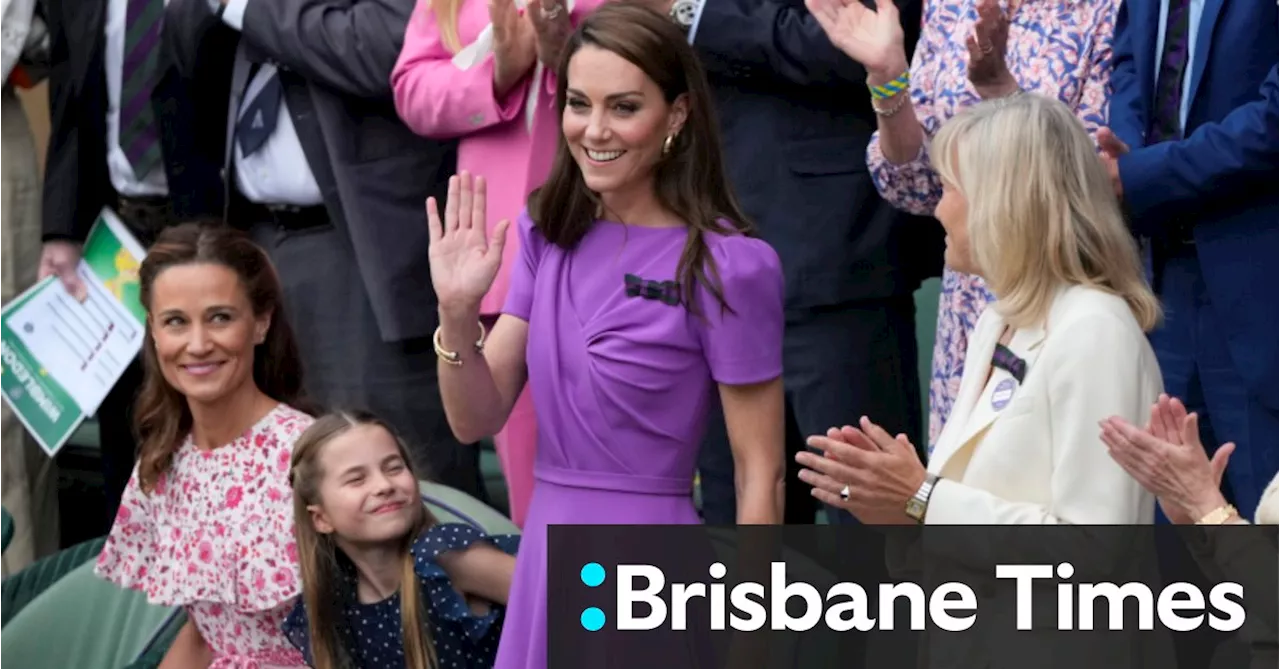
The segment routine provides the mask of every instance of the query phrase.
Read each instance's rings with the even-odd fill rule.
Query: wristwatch
[[[702,1],[698,0],[675,0],[671,7],[669,14],[670,18],[687,33],[691,30],[697,14],[697,10]]]
[[[939,477],[931,473],[926,472],[926,478],[914,495],[908,501],[905,508],[905,513],[919,524],[923,524],[927,510],[930,497]]]

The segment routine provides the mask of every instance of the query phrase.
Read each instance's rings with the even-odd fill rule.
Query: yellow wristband
[[[910,78],[910,72],[906,71],[894,79],[882,85],[876,86],[868,86],[873,99],[880,100],[886,99],[905,91],[909,88]]]

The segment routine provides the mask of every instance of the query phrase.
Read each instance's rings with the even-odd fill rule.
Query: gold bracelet
[[[1228,504],[1211,511],[1203,517],[1197,521],[1196,525],[1221,525],[1237,514],[1236,508],[1232,504]]]
[[[448,364],[455,366],[461,366],[463,362],[459,353],[455,351],[450,351],[443,348],[441,341],[442,326],[438,326],[435,331],[433,337],[433,344],[435,352],[439,358]],[[480,334],[479,338],[474,345],[476,353],[482,353],[486,335],[486,329],[482,322],[478,322],[480,330]]]

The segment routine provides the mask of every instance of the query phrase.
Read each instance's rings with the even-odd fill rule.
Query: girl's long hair
[[[304,411],[309,411],[303,396],[302,365],[294,336],[283,309],[279,279],[266,253],[242,232],[220,223],[184,223],[164,230],[150,249],[139,270],[140,298],[149,315],[155,280],[165,269],[197,263],[215,264],[233,270],[245,290],[256,317],[271,313],[271,321],[263,342],[254,348],[252,380],[262,392],[276,400]],[[153,491],[159,479],[171,465],[174,454],[192,428],[192,417],[186,398],[166,381],[160,366],[151,329],[151,318],[148,314],[142,349],[145,377],[135,405],[135,424],[139,445],[138,477],[141,488],[146,493]]]
[[[735,199],[725,172],[719,129],[706,76],[684,33],[669,19],[637,4],[609,2],[588,15],[569,39],[558,67],[557,108],[562,118],[567,101],[568,66],[572,56],[585,46],[594,46],[613,53],[639,67],[658,87],[669,105],[684,95],[688,104],[688,119],[655,169],[654,186],[661,206],[681,217],[689,227],[689,236],[676,269],[685,305],[697,312],[696,287],[705,286],[722,308],[727,308],[714,262],[705,239],[707,234],[753,234],[753,229]],[[550,176],[529,198],[528,210],[540,233],[551,243],[570,249],[584,237],[601,211],[601,198],[589,189],[561,131]]]
[[[340,583],[343,578],[341,560],[345,560],[332,534],[320,534],[315,530],[308,507],[321,503],[320,486],[324,476],[319,460],[325,446],[334,439],[361,425],[384,428],[395,440],[407,468],[412,472],[412,460],[405,444],[388,424],[368,412],[345,411],[327,414],[316,420],[295,442],[289,478],[293,491],[295,531],[314,669],[346,669],[355,666],[343,641],[345,637]],[[410,551],[413,541],[437,521],[429,510],[420,502],[421,513],[400,544],[401,576],[400,599],[402,635],[406,669],[436,669],[438,662],[425,606],[417,582],[414,557]]]
[[[459,33],[459,18],[460,10],[463,0],[426,0],[428,11],[433,13],[440,36],[441,42],[450,53],[456,54],[463,48]],[[477,3],[483,0],[470,0]]]

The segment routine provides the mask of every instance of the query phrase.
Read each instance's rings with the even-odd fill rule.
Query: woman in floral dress
[[[808,5],[834,45],[865,66],[879,126],[868,147],[867,162],[881,196],[896,207],[919,215],[931,215],[942,195],[942,185],[929,160],[928,139],[959,110],[980,101],[1027,92],[1058,98],[1072,108],[1092,136],[1105,123],[1115,16],[1121,0],[925,0],[921,34],[909,68],[897,11],[891,0],[877,0],[876,10],[838,0],[808,0]],[[968,338],[982,311],[995,299],[979,277],[946,269],[943,274],[930,387],[929,447],[931,451],[958,393]]]
[[[295,407],[301,396],[300,364],[294,338],[281,310],[279,281],[265,254],[243,235],[227,227],[200,227],[190,224],[166,230],[151,249],[140,270],[141,300],[148,313],[143,350],[146,376],[135,414],[141,447],[139,461],[128,484],[112,530],[96,564],[96,574],[119,585],[143,591],[152,604],[184,607],[189,617],[161,665],[162,669],[259,669],[307,666],[280,630],[281,624],[300,591],[288,476],[293,442],[313,418]]]

